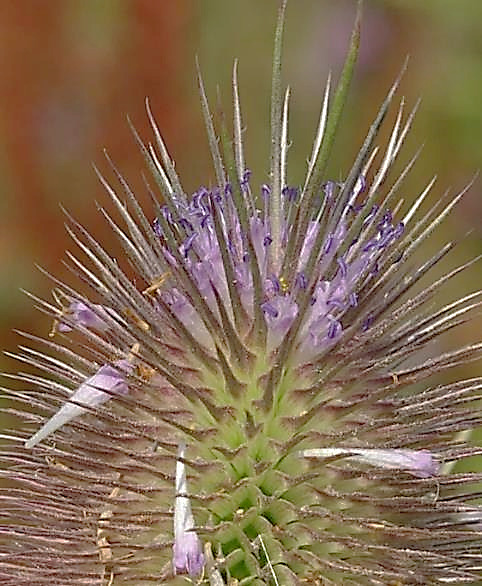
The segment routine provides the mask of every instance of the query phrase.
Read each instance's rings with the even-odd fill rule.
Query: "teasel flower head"
[[[431,269],[442,266],[455,243],[449,242],[420,265],[418,251],[466,192],[443,198],[432,207],[422,204],[434,181],[405,203],[399,192],[418,154],[394,178],[391,173],[417,108],[405,115],[402,100],[386,145],[377,144],[377,133],[395,97],[400,78],[391,86],[346,177],[340,183],[325,175],[359,46],[359,17],[355,25],[345,64],[335,91],[327,83],[306,176],[301,185],[291,185],[287,169],[289,92],[281,88],[281,55],[285,1],[276,26],[271,99],[271,157],[268,183],[256,185],[245,162],[236,66],[233,75],[234,120],[232,134],[223,113],[214,121],[200,74],[199,89],[215,175],[192,195],[186,193],[147,105],[155,142],[145,145],[133,130],[157,186],[149,186],[154,210],[143,211],[125,179],[110,161],[119,189],[98,174],[118,212],[118,219],[101,210],[121,244],[114,258],[70,215],[70,232],[81,254],[69,254],[70,266],[91,292],[89,296],[54,278],[56,305],[34,297],[40,308],[54,317],[55,329],[44,339],[25,334],[44,350],[22,346],[16,358],[40,369],[38,374],[17,374],[25,389],[3,391],[12,401],[6,412],[19,420],[17,427],[2,434],[1,473],[6,482],[1,492],[0,582],[6,586],[202,583],[219,584],[418,584],[475,583],[482,577],[480,475],[454,472],[453,463],[481,451],[468,443],[468,432],[480,424],[481,378],[440,384],[437,376],[446,369],[480,358],[480,343],[439,354],[432,341],[472,317],[480,307],[480,291],[466,293],[448,305],[437,306],[438,292],[473,260],[430,281]],[[125,257],[136,274],[128,277],[122,268]]]

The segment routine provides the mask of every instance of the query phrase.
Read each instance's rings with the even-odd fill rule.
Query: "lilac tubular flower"
[[[73,300],[69,305],[69,307],[64,311],[64,315],[71,319],[74,324],[102,332],[108,331],[109,327],[105,320],[100,316],[105,313],[104,307],[98,304],[94,305],[95,311],[82,302],[81,301]],[[64,333],[72,331],[73,327],[65,321],[61,320],[57,327],[58,331]]]
[[[187,484],[185,464],[181,460],[185,454],[185,445],[181,444],[178,449],[178,460],[176,464],[176,490],[174,520],[173,570],[175,574],[182,574],[186,573],[193,577],[197,576],[202,572],[204,564],[204,557],[200,540],[194,530],[194,521],[189,498],[186,496],[187,492]]]
[[[30,449],[74,418],[86,412],[87,408],[99,406],[107,401],[114,395],[126,395],[128,391],[128,386],[125,379],[126,374],[132,370],[132,366],[127,360],[121,360],[114,363],[115,367],[105,364],[96,373],[81,384],[75,391],[69,401],[58,411],[30,438],[25,443],[25,448]]]
[[[148,191],[155,207],[146,215],[126,180],[110,161],[121,195],[98,173],[119,218],[102,210],[129,264],[129,271],[70,216],[69,230],[82,256],[69,255],[71,267],[92,290],[95,302],[54,278],[61,299],[75,300],[66,311],[61,331],[74,327],[76,335],[38,340],[43,350],[22,346],[16,357],[41,372],[14,375],[26,388],[2,392],[14,403],[7,412],[18,421],[18,431],[1,434],[0,473],[9,483],[0,493],[0,584],[7,586],[54,586],[179,584],[186,579],[210,584],[349,585],[479,583],[482,576],[480,474],[453,471],[459,461],[482,453],[470,440],[470,431],[481,425],[482,377],[441,382],[443,371],[482,358],[482,344],[476,343],[441,354],[433,341],[481,312],[482,292],[479,288],[443,305],[441,291],[461,272],[470,270],[474,261],[447,270],[443,265],[456,244],[450,242],[422,262],[423,245],[467,191],[430,206],[423,202],[435,183],[432,179],[411,203],[409,189],[399,196],[416,156],[395,177],[391,176],[417,107],[406,115],[402,99],[386,144],[377,134],[394,101],[401,77],[393,83],[343,180],[334,182],[326,170],[359,48],[359,17],[354,28],[347,58],[335,91],[328,80],[306,174],[300,186],[288,183],[289,91],[282,93],[281,56],[285,4],[282,0],[275,38],[271,106],[269,182],[257,187],[245,163],[242,120],[236,65],[233,74],[233,141],[224,116],[216,129],[200,73],[197,79],[214,171],[192,195],[187,194],[147,104],[155,141],[147,145],[133,132],[160,192]],[[82,372],[94,372],[55,413]],[[32,408],[54,415],[38,432]],[[36,303],[58,320],[60,310],[37,298]],[[64,425],[79,415],[83,424]],[[38,443],[52,433],[53,442]]]
[[[434,476],[439,473],[440,467],[431,453],[425,450],[393,449],[389,449],[369,448],[365,449],[349,448],[322,448],[320,449],[312,449],[301,451],[299,455],[306,458],[324,458],[343,457],[359,461],[376,467],[393,470],[405,471],[415,476],[426,478]]]

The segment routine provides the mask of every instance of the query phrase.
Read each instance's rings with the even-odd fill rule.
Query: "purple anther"
[[[324,253],[327,254],[330,252],[334,239],[334,235],[331,233],[329,233],[326,239],[324,246]]]
[[[369,252],[375,248],[376,248],[378,243],[372,239],[365,244],[362,250],[364,252]]]
[[[365,206],[366,205],[365,202],[363,202],[359,204],[353,204],[352,208],[355,214],[358,214]]]
[[[163,205],[161,209],[161,212],[163,216],[167,221],[168,223],[172,223],[173,222],[173,218],[172,213],[168,206],[167,205]]]
[[[339,267],[340,274],[342,278],[346,278],[348,272],[348,268],[346,262],[342,257],[338,257],[337,259],[337,263]]]
[[[365,319],[362,325],[362,332],[364,332],[368,330],[371,326],[374,320],[374,318],[372,315],[368,315]]]
[[[195,209],[199,208],[199,200],[201,196],[200,190],[197,191],[192,194],[192,207]]]
[[[358,304],[358,296],[356,292],[351,292],[348,297],[349,301],[349,305],[352,307],[356,307]]]
[[[154,232],[156,236],[160,238],[163,234],[161,226],[158,218],[155,218],[152,224],[152,227]]]
[[[265,314],[266,313],[269,316],[273,318],[277,318],[278,316],[278,312],[274,306],[268,302],[265,302],[261,304],[261,308]]]
[[[379,209],[379,207],[378,205],[374,205],[366,217],[363,222],[363,226],[368,225],[366,224],[370,223],[377,213]]]
[[[388,223],[386,224],[391,224],[392,222],[392,213],[390,210],[386,210],[382,218],[382,221]]]
[[[396,233],[394,228],[390,227],[390,228],[383,232],[379,241],[378,242],[378,249],[382,249],[385,248],[393,242],[396,238]]]
[[[216,202],[216,203],[220,203],[222,201],[222,197],[220,188],[217,186],[213,188],[210,194],[212,200]]]
[[[210,217],[210,214],[206,213],[208,214],[203,215],[201,219],[200,224],[202,228],[205,228],[207,224]]]
[[[236,248],[233,242],[229,237],[227,240],[227,246],[230,253],[230,254],[234,255],[236,252]]]
[[[244,172],[242,177],[240,181],[240,186],[242,191],[246,191],[249,187],[249,182],[251,175],[251,170],[247,169]]]
[[[328,299],[326,303],[329,307],[333,307],[341,310],[345,309],[345,304],[342,300],[335,298],[330,298],[332,299]]]
[[[210,211],[210,203],[209,198],[210,194],[208,190],[206,188],[202,188],[200,191],[200,195],[198,201],[200,207],[203,211],[205,213],[209,213]]]
[[[281,289],[280,283],[278,279],[273,275],[268,275],[267,279],[272,285],[272,289],[273,293],[278,294],[280,293]]]
[[[366,177],[362,174],[361,174],[358,179],[360,184],[359,193],[363,193],[366,189],[367,182],[366,181]]]
[[[296,200],[298,193],[298,188],[294,187],[286,186],[282,189],[282,195],[286,197],[288,201],[292,202]]]
[[[397,224],[398,225],[394,228],[394,232],[393,234],[395,239],[397,239],[401,236],[402,236],[405,230],[405,226],[403,222],[401,222]]]
[[[266,235],[263,240],[263,244],[266,248],[268,246],[272,243],[272,238],[268,235]]]
[[[181,226],[186,230],[192,232],[194,229],[192,224],[187,218],[183,217],[181,218],[180,218],[178,222],[180,226]]]
[[[262,196],[266,197],[270,195],[271,191],[271,189],[270,185],[266,184],[262,184],[261,188],[261,192]]]
[[[198,234],[194,232],[194,233],[189,236],[183,243],[181,246],[181,252],[185,258],[187,258],[189,251],[192,247],[194,240],[197,238]]]
[[[224,192],[225,196],[232,195],[232,187],[231,183],[227,182],[224,187]]]
[[[298,193],[299,191],[297,187],[291,187],[289,190],[288,196],[288,200],[291,202],[295,201],[297,199]]]
[[[330,324],[328,328],[327,336],[329,339],[333,339],[337,337],[341,333],[342,329],[342,327],[339,321],[333,318],[332,317]]]
[[[304,273],[300,272],[301,273],[298,273],[295,279],[295,283],[298,288],[303,290],[306,289],[308,284],[307,279]]]

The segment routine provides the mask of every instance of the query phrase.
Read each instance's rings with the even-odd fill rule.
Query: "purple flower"
[[[197,576],[201,573],[204,566],[204,558],[200,541],[196,534],[189,531],[179,533],[176,539],[173,549],[173,565],[175,574],[188,574],[193,577]]]
[[[76,389],[67,403],[58,411],[30,438],[25,443],[25,447],[30,449],[61,427],[76,417],[86,412],[88,408],[92,408],[101,405],[116,395],[126,395],[128,391],[128,386],[125,379],[126,375],[132,370],[132,366],[127,360],[120,360],[114,363],[115,367],[105,364],[92,376],[85,381]]]
[[[175,541],[173,547],[173,568],[175,574],[188,574],[191,576],[197,576],[201,573],[204,566],[204,557],[200,540],[194,530],[194,520],[191,509],[190,500],[186,495],[187,491],[187,483],[185,465],[181,459],[185,454],[185,447],[182,443],[178,449],[178,460],[176,466],[176,489],[174,523],[174,533]]]
[[[364,448],[338,448],[325,448],[304,450],[300,452],[300,456],[307,458],[334,458],[341,457],[354,460],[366,464],[384,469],[405,471],[412,475],[424,478],[435,476],[439,473],[440,467],[431,453],[425,450]]]
[[[92,306],[95,310],[95,311],[82,302],[73,300],[64,312],[64,316],[69,318],[75,325],[78,325],[101,332],[106,332],[109,328],[109,326],[101,316],[106,313],[103,306],[97,304]],[[60,321],[57,327],[59,332],[69,332],[73,329],[71,325],[65,321]]]

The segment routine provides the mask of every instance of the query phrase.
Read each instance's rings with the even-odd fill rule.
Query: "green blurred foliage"
[[[51,320],[37,312],[18,288],[26,288],[48,299],[52,284],[32,267],[36,262],[75,285],[76,281],[60,263],[64,249],[75,249],[64,231],[59,201],[81,220],[109,250],[116,250],[110,231],[95,208],[95,200],[108,205],[91,168],[92,159],[106,170],[101,150],[105,145],[144,203],[148,202],[141,178],[142,162],[124,120],[128,113],[146,140],[149,136],[143,104],[148,95],[187,189],[214,181],[201,124],[194,73],[194,55],[198,54],[212,105],[216,105],[217,84],[227,112],[231,111],[230,83],[233,59],[238,58],[248,163],[258,184],[268,180],[270,59],[278,0],[175,0],[92,0],[0,1],[0,345],[13,351],[20,339],[11,332],[14,326],[42,335],[48,332]],[[481,165],[482,97],[482,2],[475,0],[365,0],[360,64],[330,169],[334,179],[344,177],[379,104],[407,54],[412,56],[402,89],[409,110],[420,95],[424,98],[403,161],[423,142],[427,146],[403,191],[408,200],[417,195],[435,172],[439,176],[432,203],[449,187],[460,189]],[[285,82],[292,87],[290,134],[291,142],[289,174],[293,183],[301,181],[317,120],[323,88],[330,68],[335,78],[340,70],[355,13],[355,0],[290,0],[285,43]],[[482,214],[480,180],[428,248],[436,249],[442,242],[475,229],[451,261],[455,264],[481,252],[480,221]],[[480,285],[479,271],[456,281],[446,293],[446,300]],[[460,343],[478,337],[481,321],[455,333]],[[16,370],[16,363],[4,358],[0,369]],[[480,365],[468,365],[465,375],[480,373]]]

